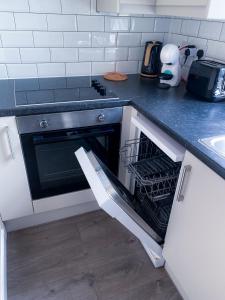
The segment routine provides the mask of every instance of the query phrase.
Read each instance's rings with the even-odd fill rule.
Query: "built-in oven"
[[[32,199],[35,200],[61,194],[89,189],[89,185],[79,163],[74,155],[75,151],[82,147],[88,151],[92,150],[97,154],[108,168],[116,175],[118,171],[120,138],[120,131],[122,116],[122,108],[111,108],[107,109],[102,109],[39,115],[17,117],[17,122],[18,130],[20,135],[22,147]]]

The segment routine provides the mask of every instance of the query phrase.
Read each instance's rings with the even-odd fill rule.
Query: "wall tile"
[[[76,16],[68,15],[62,15],[50,14],[48,15],[47,16],[48,30],[51,31],[77,31],[76,18]]]
[[[50,52],[48,48],[21,48],[20,51],[22,63],[29,63],[46,62],[50,62]]]
[[[151,41],[159,41],[163,42],[164,38],[164,34],[162,33],[143,33],[142,36],[141,41],[141,45],[144,46],[146,42]]]
[[[79,60],[82,61],[104,61],[104,48],[79,48]]]
[[[169,31],[170,33],[174,33],[179,34],[181,32],[182,20],[180,19],[174,18],[176,19],[172,19],[170,23]]]
[[[16,26],[17,31],[18,30],[47,30],[47,25],[46,16],[41,14],[22,13],[16,13],[14,14]]]
[[[224,56],[225,50],[225,44],[224,42],[212,41],[208,41],[208,46],[206,54],[207,57],[217,59],[223,61],[225,60]]]
[[[20,57],[19,49],[13,48],[0,48],[0,63],[19,63],[21,62]]]
[[[195,45],[198,49],[203,49],[205,52],[207,48],[207,40],[205,39],[194,37],[189,37],[188,39],[188,43],[191,44]]]
[[[63,47],[63,34],[60,32],[33,32],[35,48],[36,47]]]
[[[224,25],[220,22],[215,22],[201,21],[201,23],[199,31],[199,37],[209,39],[215,40],[219,40],[221,31],[222,31],[222,25]]]
[[[0,30],[13,30],[15,29],[15,25],[14,18],[12,13],[2,12],[0,12]]]
[[[139,33],[119,33],[118,36],[118,46],[139,46],[141,41],[141,34]]]
[[[92,33],[92,46],[95,47],[112,47],[116,46],[116,34],[114,33],[101,33],[95,32],[97,33]]]
[[[130,29],[130,18],[128,17],[105,17],[105,31],[108,32],[112,32],[129,31]]]
[[[87,76],[91,75],[91,63],[89,62],[83,62],[81,63],[66,63],[66,76]]]
[[[113,62],[93,62],[92,65],[92,74],[96,75],[100,75],[104,74],[108,72],[112,72],[115,71],[115,63]]]
[[[20,31],[5,31],[0,33],[3,47],[32,47],[34,46],[32,32]]]
[[[90,14],[90,0],[75,0],[77,1],[71,0],[61,0],[62,6],[62,12],[68,14]]]
[[[9,79],[10,78],[23,78],[36,77],[38,76],[37,71],[37,69],[36,64],[7,64],[7,70]]]
[[[61,11],[61,7],[60,0],[29,0],[30,10],[32,12],[38,12],[53,13],[60,13]]]
[[[45,63],[41,64],[37,64],[38,74],[39,77],[59,76],[65,76],[65,64],[63,63]]]
[[[177,45],[180,45],[181,46],[186,44],[188,40],[188,37],[183,35],[175,34],[170,34],[168,37],[168,42],[173,43]]]
[[[105,48],[105,60],[108,61],[116,61],[127,60],[128,56],[128,48],[124,47],[120,47],[122,48]]]
[[[77,19],[77,23],[79,32],[80,31],[104,31],[104,17],[102,16],[79,16],[78,14]]]
[[[144,55],[144,47],[131,47],[133,48],[129,48],[129,53],[128,60],[134,61],[135,60],[142,60]]]
[[[131,31],[134,32],[153,32],[154,30],[154,23],[155,19],[153,18],[131,18]]]
[[[116,65],[116,71],[119,72],[130,74],[134,74],[138,72],[138,61],[120,61],[122,62],[117,62]]]
[[[24,12],[29,11],[29,9],[28,0],[1,0],[0,3],[0,11],[9,11],[20,12]]]
[[[200,25],[200,21],[194,20],[183,20],[182,26],[181,29],[181,33],[185,35],[196,36],[198,35],[198,33]]]
[[[155,20],[154,31],[157,32],[168,32],[170,27],[171,19],[167,18],[156,18]]]
[[[222,29],[221,33],[220,38],[221,41],[225,41],[225,23],[223,23]]]
[[[54,62],[74,62],[78,61],[78,49],[74,48],[52,48],[50,49],[51,53],[51,61]]]
[[[3,79],[8,78],[8,76],[7,69],[5,64],[0,64],[0,78]]]
[[[91,47],[91,33],[87,32],[64,32],[64,47]]]

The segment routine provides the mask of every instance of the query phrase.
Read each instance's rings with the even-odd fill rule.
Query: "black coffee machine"
[[[155,78],[157,78],[161,72],[161,66],[160,55],[162,48],[162,43],[158,41],[148,41],[150,42],[146,42],[144,55],[142,65],[141,72],[141,76],[154,79]]]

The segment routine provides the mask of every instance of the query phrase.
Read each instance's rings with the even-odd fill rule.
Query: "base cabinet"
[[[21,217],[33,214],[33,208],[26,173],[22,152],[21,146],[16,124],[15,117],[2,117],[0,120],[0,194],[0,214],[3,221]]]
[[[191,166],[191,170],[182,191],[178,188],[173,205],[163,251],[163,255],[166,261],[166,267],[185,300],[198,300],[202,299],[207,300],[223,300],[225,297],[225,236],[224,232],[225,224],[225,181],[199,160],[191,154],[187,152],[182,165],[183,171],[186,166]],[[182,186],[183,180],[182,169],[178,184],[178,187]]]

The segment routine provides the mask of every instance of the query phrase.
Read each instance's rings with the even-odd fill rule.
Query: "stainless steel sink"
[[[225,135],[220,135],[222,136],[216,136],[208,138],[202,139],[199,140],[199,142],[206,146],[210,149],[214,151],[219,155],[225,158]]]

